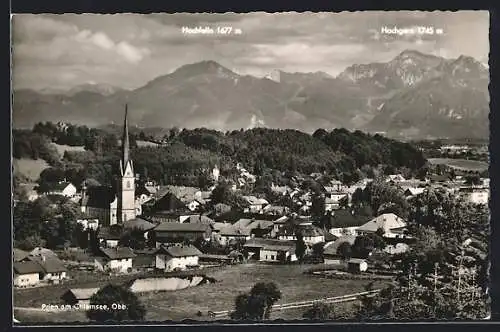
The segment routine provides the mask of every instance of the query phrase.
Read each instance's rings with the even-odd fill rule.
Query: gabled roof
[[[359,231],[376,232],[380,228],[387,232],[393,229],[396,229],[406,227],[406,224],[404,220],[393,213],[387,213],[379,216],[366,223],[357,229]]]
[[[289,212],[290,210],[290,208],[283,206],[272,205],[268,205],[264,208],[264,212],[267,213],[285,214]]]
[[[72,288],[74,289],[70,289],[65,293],[69,293],[71,294],[78,300],[86,300],[90,299],[93,295],[99,291],[99,288]]]
[[[29,256],[30,255],[28,252],[15,248],[13,248],[13,258],[15,262],[18,262],[23,260]]]
[[[160,224],[153,230],[157,231],[166,232],[205,232],[209,230],[210,226],[205,224],[199,223],[188,223],[168,222],[164,222]]]
[[[53,257],[57,258],[57,256],[52,250],[45,248],[41,247],[37,247],[31,251],[30,254],[32,256],[38,256]]]
[[[349,259],[348,263],[351,264],[359,264],[366,263],[366,260],[357,258],[353,258]]]
[[[172,257],[180,257],[195,256],[199,256],[203,254],[195,247],[190,245],[188,246],[181,245],[179,246],[174,246],[166,247],[162,246],[158,249],[157,253],[165,253],[171,256]]]
[[[135,218],[130,220],[125,221],[123,224],[124,229],[131,229],[129,230],[137,229],[143,231],[148,231],[156,227],[156,225],[152,223],[148,222],[148,221],[138,217]]]
[[[221,229],[220,231],[220,235],[223,236],[238,236],[245,237],[250,236],[251,232],[251,229],[247,227],[240,227],[236,225],[227,225],[227,226]]]
[[[13,265],[14,272],[17,274],[26,274],[43,273],[44,271],[41,265],[34,261],[27,261],[23,262],[15,262]]]
[[[286,241],[271,239],[254,238],[248,241],[244,245],[244,247],[249,248],[257,248],[270,250],[287,251],[294,252],[296,245],[295,241]]]
[[[418,195],[424,192],[426,188],[415,187],[411,187],[406,189],[405,194],[410,194],[408,195],[414,196]]]
[[[131,248],[125,247],[117,247],[113,248],[100,248],[100,250],[104,256],[111,260],[122,259],[134,258],[136,256]]]
[[[186,209],[186,205],[178,198],[173,194],[174,193],[169,192],[164,195],[164,196],[157,200],[153,206],[153,210],[156,211],[171,211],[182,210]]]

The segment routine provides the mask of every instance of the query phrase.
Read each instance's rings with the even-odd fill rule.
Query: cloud
[[[274,68],[295,72],[305,71],[309,72],[323,71],[335,76],[352,64],[388,61],[405,49],[414,49],[427,53],[457,57],[462,54],[473,56],[483,62],[487,61],[489,48],[488,33],[488,12],[412,12],[408,11],[394,12],[374,12],[313,13],[181,14],[153,14],[149,15],[131,14],[99,15],[94,14],[34,15],[15,15],[13,20],[14,84],[22,87],[69,86],[83,83],[90,80],[130,88],[138,87],[161,75],[167,74],[185,64],[210,59],[240,73],[262,76]],[[416,26],[430,26],[443,28],[445,32],[442,36],[430,35],[388,35],[380,33],[382,26],[406,28]],[[228,26],[242,31],[242,35],[184,35],[181,31],[182,26],[195,27],[206,27]]]

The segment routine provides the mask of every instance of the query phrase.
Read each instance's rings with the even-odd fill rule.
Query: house
[[[347,268],[349,272],[354,273],[359,273],[367,271],[368,267],[368,263],[365,260],[361,259],[353,258],[348,261],[348,263]]]
[[[186,204],[187,208],[191,211],[197,211],[201,206],[202,208],[202,203],[197,199],[193,199],[195,200],[192,200]]]
[[[290,218],[287,216],[283,216],[273,221],[273,232],[274,236],[277,236],[278,233],[280,228],[284,226],[289,220]]]
[[[405,197],[409,197],[408,198],[417,196],[425,192],[426,188],[418,187],[409,187],[411,188],[407,188],[404,193]]]
[[[199,223],[188,223],[168,222],[164,222],[155,227],[153,230],[154,237],[157,247],[164,243],[170,243],[183,242],[187,240],[191,241],[195,241],[199,239],[210,240],[212,230],[212,226],[210,225]]]
[[[120,225],[111,225],[113,226],[99,228],[97,236],[98,242],[102,245],[108,248],[114,248],[118,246],[119,242],[122,237],[124,233],[124,228]]]
[[[35,257],[44,257],[57,258],[57,255],[51,250],[46,248],[40,247],[36,247],[31,251],[29,255]]]
[[[279,194],[283,196],[284,196],[289,192],[291,191],[291,188],[287,186],[278,186],[273,183],[271,185],[271,191],[274,193]]]
[[[395,245],[391,244],[389,244],[382,250],[385,252],[391,255],[400,254],[408,251],[409,250],[409,246],[407,244],[403,243],[396,243]]]
[[[170,192],[169,192],[157,200],[154,204],[152,208],[153,211],[185,211],[188,209],[185,203],[180,200],[177,196]]]
[[[14,273],[13,278],[13,283],[14,287],[29,287],[38,285],[40,281],[40,275],[44,273],[44,271],[38,263],[34,261],[18,261],[13,263],[13,269]]]
[[[367,218],[356,216],[353,213],[353,212],[347,209],[335,210],[331,218],[331,223],[329,233],[338,237],[346,235],[356,235],[356,232],[359,227],[366,223]]]
[[[151,270],[155,268],[155,254],[157,249],[155,248],[147,248],[145,249],[137,250],[133,250],[133,251],[136,256],[132,261],[132,266],[134,270]]]
[[[85,306],[90,305],[90,298],[99,291],[99,288],[73,288],[65,292],[61,297],[65,304],[72,305]]]
[[[402,182],[407,180],[400,174],[394,174],[392,175],[388,175],[385,180],[387,182],[393,182],[397,183]]]
[[[29,260],[28,258],[30,254],[30,253],[27,252],[16,248],[13,248],[13,261],[16,262],[20,262]]]
[[[279,230],[277,235],[279,240],[286,240],[297,241],[297,235],[299,231],[302,236],[304,242],[309,246],[311,246],[317,243],[325,242],[325,239],[323,231],[317,227],[312,225],[302,225],[286,224]]]
[[[340,264],[343,258],[342,257],[338,250],[342,243],[347,243],[351,246],[353,245],[357,237],[353,235],[348,235],[346,236],[342,236],[335,240],[336,241],[326,243],[324,247],[324,253],[323,251],[324,261],[325,264]]]
[[[264,262],[280,262],[278,263],[292,262],[297,260],[295,253],[296,245],[296,241],[284,241],[272,239],[251,239],[244,245],[244,249],[246,253],[249,258],[254,258]]]
[[[178,270],[185,270],[191,267],[197,267],[199,264],[199,258],[202,254],[196,247],[189,245],[190,246],[180,245],[169,246],[171,247],[160,246],[156,252],[155,257],[155,268],[166,272]]]
[[[224,246],[229,245],[235,242],[239,242],[242,243],[250,239],[251,239],[251,230],[248,228],[242,227],[244,228],[239,228],[233,225],[228,225],[221,229],[218,237],[218,241],[220,245]]]
[[[75,196],[77,192],[77,188],[71,183],[62,181],[54,184],[50,184],[46,190],[44,190],[44,194],[49,195],[55,195],[69,197],[73,197]]]
[[[335,192],[337,193],[332,193],[324,199],[325,212],[336,210],[340,208],[341,206],[342,200],[346,200],[347,198],[347,194],[345,193],[341,193]]]
[[[246,202],[246,207],[244,211],[245,212],[256,213],[260,213],[266,205],[270,204],[267,200],[253,196],[244,196],[242,197]]]
[[[459,195],[465,199],[467,201],[473,204],[488,205],[489,201],[489,189],[485,188],[465,187],[463,187],[459,189]]]
[[[280,215],[282,216],[287,214],[290,212],[290,208],[283,206],[272,205],[268,205],[263,208],[262,213],[270,215]]]
[[[124,273],[128,272],[132,269],[133,265],[133,260],[136,256],[133,251],[133,250],[127,247],[117,247],[113,248],[100,248],[100,257],[95,257],[95,264],[97,269],[101,271],[115,271],[120,273]]]
[[[214,220],[209,217],[205,215],[199,214],[195,214],[197,215],[184,215],[179,217],[179,222],[182,223],[199,223],[203,224],[210,225],[214,223]]]
[[[406,222],[404,220],[393,213],[386,213],[374,218],[363,225],[359,227],[357,231],[358,235],[363,235],[371,233],[376,233],[380,229],[384,230],[383,237],[388,238],[403,238],[404,236],[403,232],[406,226]]]
[[[39,264],[42,268],[42,272],[40,275],[40,280],[50,283],[55,284],[59,283],[65,279],[67,279],[67,270],[62,261],[55,257],[46,256],[42,255],[43,256],[34,256],[30,257],[30,260],[35,262]]]
[[[79,219],[78,218],[77,223],[82,225],[83,229],[83,230],[87,230],[91,229],[95,231],[96,230],[98,229],[99,225],[99,221],[97,218],[93,218],[89,217],[91,218],[85,218]]]

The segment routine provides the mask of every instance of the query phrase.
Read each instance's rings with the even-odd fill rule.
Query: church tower
[[[118,198],[117,205],[117,220],[118,224],[136,218],[135,199],[135,179],[133,167],[133,163],[129,155],[130,151],[127,114],[128,110],[126,104],[125,109],[125,115],[123,132],[122,143],[122,154],[120,162],[120,176],[118,180],[118,190],[117,194]]]

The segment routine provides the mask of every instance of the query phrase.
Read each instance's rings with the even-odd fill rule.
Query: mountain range
[[[226,130],[263,126],[277,128],[291,128],[311,132],[319,128],[329,129],[341,127],[372,132],[382,132],[391,137],[418,138],[487,138],[489,134],[489,95],[488,91],[489,73],[487,67],[470,57],[462,56],[456,59],[447,59],[407,49],[387,63],[354,64],[335,77],[323,72],[307,73],[292,73],[276,70],[261,78],[248,75],[240,75],[211,60],[182,66],[170,74],[157,77],[143,86],[134,90],[126,90],[102,84],[88,84],[65,91],[48,90],[38,91],[25,89],[15,90],[13,94],[13,127],[30,127],[38,121],[63,121],[94,126],[121,122],[125,103],[129,105],[129,122],[141,127],[174,126],[185,128],[203,127]]]

